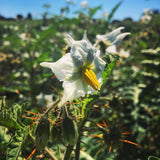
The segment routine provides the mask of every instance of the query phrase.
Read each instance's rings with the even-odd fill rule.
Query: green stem
[[[83,128],[88,118],[88,116],[92,107],[96,100],[97,102],[97,99],[96,99],[94,99],[92,100],[85,105],[87,106],[85,106],[87,109],[85,113],[85,116],[81,122],[79,128],[79,137],[77,142],[75,154],[76,156],[76,160],[79,160],[80,151],[80,147],[81,139]],[[69,160],[70,156],[74,146],[72,146],[68,145],[64,158],[64,160]]]
[[[90,105],[86,107],[90,107],[87,109],[87,113],[84,115],[86,115],[83,119],[80,125],[79,130],[79,136],[78,141],[76,147],[75,156],[75,160],[79,160],[80,152],[80,148],[81,140],[83,129],[84,126],[87,121],[89,113],[92,107],[92,105]],[[93,104],[95,101],[96,100],[93,100]]]
[[[75,160],[79,160],[80,152],[81,137],[82,137],[83,128],[88,119],[89,114],[93,105],[94,104],[96,103],[94,102],[100,101],[104,101],[105,102],[109,99],[101,97],[96,97],[96,98],[89,102],[88,102],[86,106],[85,106],[87,109],[85,113],[85,116],[81,122],[79,129],[79,136],[78,141],[76,147],[75,156]]]
[[[80,143],[81,139],[81,135],[80,134],[76,145],[75,158],[75,160],[79,160],[80,154],[80,145],[81,141]]]
[[[67,149],[65,153],[64,160],[69,160],[70,158],[70,156],[74,146],[69,145],[68,144]]]

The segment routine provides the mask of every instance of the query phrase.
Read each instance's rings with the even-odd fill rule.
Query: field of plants
[[[68,18],[63,15],[55,15],[49,19],[45,16],[41,19],[32,19],[0,20],[0,159],[7,160],[36,160],[40,159],[45,160],[69,160],[114,160],[158,160],[160,156],[160,16],[159,12],[153,12],[148,15],[150,18],[143,17],[138,21],[133,21],[130,17],[120,21],[113,21],[113,16],[120,4],[119,2],[107,17],[94,19],[93,17],[100,7],[90,8],[85,14],[81,11],[77,12],[75,18]],[[62,12],[69,12],[64,9]]]

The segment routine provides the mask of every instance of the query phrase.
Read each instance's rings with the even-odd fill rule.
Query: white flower
[[[104,10],[101,15],[103,17],[101,18],[106,18],[108,16],[108,12],[105,10]]]
[[[123,48],[119,50],[121,51],[118,52],[115,45],[112,46],[108,47],[106,50],[106,52],[112,54],[112,55],[116,55],[123,59],[126,58],[128,58],[130,55],[129,51],[125,51]]]
[[[151,9],[150,8],[146,8],[143,10],[144,14],[147,14],[151,12]]]
[[[21,33],[20,35],[19,33],[19,37],[22,41],[29,42],[34,42],[36,40],[32,38],[31,39],[31,34],[29,33]]]
[[[29,39],[30,35],[31,34],[25,33],[21,33],[20,35],[19,33],[19,38],[20,38],[24,41]]]
[[[128,58],[130,55],[129,51],[125,51],[124,49],[121,49],[119,53],[119,56],[122,58]]]
[[[81,2],[81,7],[84,9],[86,9],[88,4],[88,2],[86,0]]]
[[[109,53],[114,55],[118,55],[118,53],[117,49],[115,45],[112,45],[107,48],[106,49],[106,54]]]
[[[66,54],[56,62],[52,63],[46,62],[44,62],[40,64],[41,66],[51,68],[51,69],[55,74],[60,81],[63,81],[63,86],[64,90],[63,97],[59,105],[61,106],[62,105],[67,101],[73,100],[80,97],[80,96],[84,96],[87,94],[93,94],[98,90],[100,89],[100,86],[102,82],[102,73],[105,67],[105,62],[99,57],[100,53],[100,51],[94,47],[92,45],[88,40],[85,32],[83,39],[79,41],[75,41],[71,36],[67,34],[65,35],[65,39],[68,44],[71,48],[71,52]]]
[[[9,46],[10,45],[10,41],[4,41],[3,44],[5,46]]]
[[[53,95],[45,95],[42,93],[41,93],[37,96],[36,97],[40,105],[46,105],[46,103],[48,107],[49,106],[53,105]]]
[[[50,28],[47,26],[41,26],[41,30],[44,31]]]
[[[8,35],[9,34],[3,34],[3,36],[5,39]]]
[[[147,24],[148,23],[151,21],[152,17],[151,14],[152,16],[151,11],[150,9],[144,9],[144,12],[142,16],[141,15],[141,20],[142,22]]]
[[[19,30],[19,26],[14,26],[14,30],[16,31]]]
[[[151,21],[152,17],[151,15],[145,14],[141,17],[141,20],[142,22],[147,24],[148,23]]]
[[[106,44],[107,48],[106,47],[106,52],[111,53],[115,53],[117,52],[116,48],[126,36],[130,34],[129,32],[121,33],[121,30],[125,28],[124,27],[120,27],[107,34],[103,35],[97,35],[96,38],[97,38],[95,46],[97,46],[100,42],[104,42],[102,43]]]

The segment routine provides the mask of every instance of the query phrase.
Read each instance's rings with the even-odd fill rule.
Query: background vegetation
[[[13,20],[0,20],[0,94],[1,98],[0,103],[0,159],[24,159],[28,157],[32,151],[34,145],[29,137],[31,123],[34,131],[35,124],[32,124],[32,120],[25,118],[28,116],[35,116],[24,111],[31,111],[38,114],[43,113],[47,107],[52,105],[54,101],[58,98],[58,93],[52,86],[58,90],[58,92],[62,92],[62,85],[47,68],[41,68],[39,64],[44,61],[57,61],[66,52],[67,47],[64,41],[64,33],[66,32],[72,35],[76,39],[81,39],[84,31],[87,30],[88,39],[93,42],[97,34],[105,34],[121,26],[125,27],[124,31],[132,33],[118,47],[119,53],[123,49],[129,53],[129,56],[124,55],[120,56],[120,61],[117,62],[106,84],[103,89],[103,96],[109,100],[106,105],[99,103],[92,109],[84,130],[87,134],[84,133],[81,146],[81,159],[95,159],[100,160],[104,159],[131,160],[147,160],[150,155],[160,157],[160,108],[160,20],[160,14],[157,12],[152,12],[150,21],[141,20],[136,22],[129,18],[120,21],[112,21],[114,13],[121,3],[119,3],[106,18],[93,19],[94,14],[100,9],[100,6],[93,8],[89,8],[85,14],[81,11],[77,11],[77,18],[68,18],[62,15],[56,15],[47,19],[47,11],[41,20],[33,20],[32,17]],[[110,143],[106,144],[100,151],[101,142],[96,143],[97,138],[88,136],[100,133],[91,123],[92,121],[97,122],[104,119],[107,120],[107,125],[110,126],[110,137],[108,141],[114,141],[111,152],[109,152]],[[48,146],[60,160],[63,155],[65,148],[64,143],[55,143],[49,140]],[[133,134],[128,135],[127,139],[138,144],[138,147],[129,143],[123,143],[119,141],[119,133],[129,131]],[[49,155],[45,151],[34,154],[31,159],[48,159]],[[69,13],[69,8],[63,8],[62,13]],[[108,56],[108,63],[113,62]],[[93,130],[89,130],[90,126]],[[98,156],[96,153],[99,151]]]

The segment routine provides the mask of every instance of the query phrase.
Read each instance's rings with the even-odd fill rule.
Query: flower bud
[[[64,140],[64,141],[70,145],[75,145],[77,141],[78,135],[78,130],[76,122],[67,116],[63,119],[62,126],[62,132]]]
[[[48,119],[43,117],[42,116],[36,128],[35,133],[35,140],[36,148],[39,150],[43,150],[46,146],[49,140],[50,132],[50,123]]]

